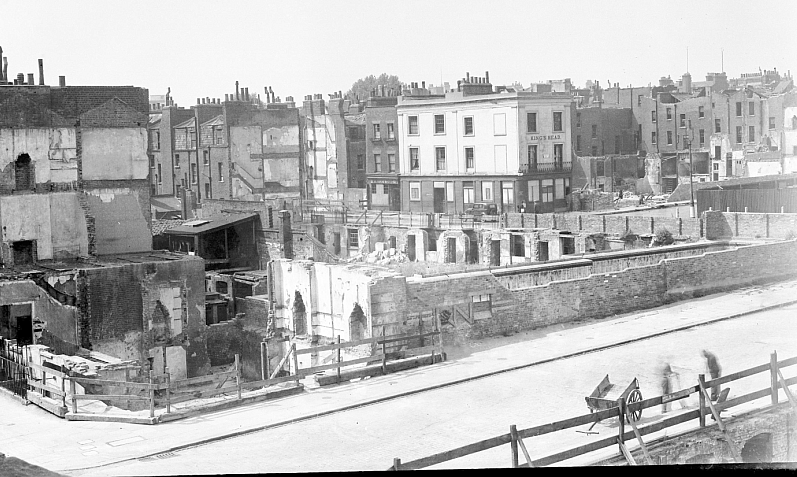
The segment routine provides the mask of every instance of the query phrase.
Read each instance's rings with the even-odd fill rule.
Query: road
[[[587,411],[584,399],[608,372],[612,383],[628,384],[634,377],[638,378],[643,397],[661,395],[658,370],[666,360],[678,374],[684,387],[696,382],[697,374],[706,372],[701,349],[715,351],[725,374],[768,362],[771,351],[777,350],[781,359],[796,355],[794,318],[797,305],[785,307],[692,328],[612,348],[541,364],[296,423],[179,451],[172,454],[65,473],[76,476],[147,475],[385,470],[396,456],[404,462],[509,432],[510,423],[521,429],[583,414]],[[616,422],[597,424],[598,436],[589,436],[570,430],[532,439],[526,443],[534,459],[616,433]],[[510,459],[508,445],[438,466],[442,468],[507,467]],[[768,376],[763,374],[733,382],[730,397],[769,386]],[[408,379],[427,371],[420,368],[409,372],[376,378],[393,382]],[[646,409],[641,424],[661,418],[659,409]],[[335,400],[334,391],[323,397]],[[567,338],[567,330],[562,330],[562,338]],[[526,346],[535,346],[535,341],[528,341]],[[457,366],[451,361],[442,366]],[[185,433],[192,428],[186,423]]]

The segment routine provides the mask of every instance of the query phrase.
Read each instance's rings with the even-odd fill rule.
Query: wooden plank
[[[292,346],[289,350],[285,355],[278,365],[269,377],[269,379],[272,379],[277,375],[289,358],[293,350]]]
[[[27,380],[27,385],[41,390],[55,394],[59,396],[64,396],[66,393],[59,388],[56,388],[46,385],[41,384],[38,382],[30,380]]]
[[[788,400],[793,409],[797,409],[797,402],[786,384],[785,380],[779,368],[777,372],[781,386],[784,390]]]
[[[622,455],[624,456],[629,465],[636,466],[637,464],[635,460],[631,454],[628,450],[623,442],[618,442]]]
[[[265,387],[276,384],[285,382],[294,381],[297,379],[294,375],[286,375],[288,376],[277,377],[264,380],[245,382],[241,385],[246,388]]]
[[[401,470],[415,470],[427,467],[458,458],[510,443],[511,439],[510,434],[505,434],[450,450],[412,461],[401,464]]]
[[[608,409],[560,421],[558,421],[518,431],[519,437],[524,438],[533,437],[557,431],[588,424],[617,416],[617,411],[614,409]]]
[[[151,399],[147,396],[127,395],[128,394],[114,395],[83,394],[78,394],[73,396],[74,399],[79,400],[108,400],[112,399],[123,400],[143,400],[148,401]]]
[[[432,331],[426,333],[410,335],[398,335],[388,338],[382,339],[377,337],[377,344],[388,343],[400,341],[407,340],[417,339],[438,334],[440,332]]]
[[[643,439],[638,429],[633,420],[629,415],[628,421],[631,426],[634,433],[642,450],[647,463],[650,465],[653,465],[653,462],[648,452],[647,448]]]
[[[158,384],[154,384],[122,381],[105,380],[85,378],[75,377],[70,377],[69,379],[81,384],[90,384],[107,385],[134,388],[138,388],[142,390],[156,389],[160,388]]]
[[[797,356],[795,357],[789,358],[778,362],[778,367],[781,368],[791,366],[797,364]],[[797,198],[797,193],[795,195]]]
[[[575,457],[590,452],[611,446],[617,443],[618,436],[611,436],[607,438],[570,449],[535,460],[532,464],[535,466],[545,466]],[[697,418],[700,412],[696,410],[683,413],[650,425],[639,428],[640,435],[644,435],[655,432]],[[634,437],[633,432],[628,432],[626,436],[630,439]]]
[[[222,378],[235,373],[232,369],[231,371],[227,371],[215,373],[211,375],[199,376],[185,379],[181,380],[171,381],[171,388],[179,387],[183,387],[200,383],[214,383],[218,381]]]
[[[300,375],[306,376],[318,372],[339,367],[344,367],[356,364],[366,363],[370,361],[381,361],[384,356],[380,353],[372,356],[346,361],[339,363],[334,363],[307,368],[299,370]]]
[[[717,423],[719,428],[724,434],[725,428],[724,424],[721,419],[719,411],[715,407],[706,389],[704,381],[702,377],[704,375],[699,375],[699,385],[704,396],[705,400],[708,405],[714,419]]]
[[[59,371],[51,368],[39,365],[35,363],[26,363],[25,365],[31,368],[36,369],[61,378],[68,377],[68,374]]]
[[[531,460],[530,456],[522,439],[518,438],[517,443],[523,454],[526,460],[526,463],[531,466],[532,458]]]
[[[706,387],[710,388],[716,385],[720,385],[763,372],[770,370],[770,363],[765,363],[767,364],[760,365],[724,376],[705,382]]]
[[[327,351],[351,347],[360,346],[366,344],[371,344],[376,342],[379,339],[377,337],[347,342],[336,343],[309,348],[301,349],[297,349],[297,355],[307,354],[317,352]]]
[[[436,345],[432,345],[419,348],[413,348],[404,350],[405,357],[409,357],[416,356],[424,354],[429,354],[430,352],[437,351],[439,347]]]

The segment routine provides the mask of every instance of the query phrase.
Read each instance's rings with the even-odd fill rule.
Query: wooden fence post
[[[170,383],[171,381],[170,376],[170,372],[168,367],[165,368],[166,386],[166,413],[169,414],[170,412],[170,393],[171,395],[170,388]]]
[[[62,403],[62,407],[66,408],[66,399],[65,384],[65,380],[66,376],[62,375],[61,380],[61,389]]]
[[[382,352],[383,356],[382,359],[382,373],[386,375],[386,352],[385,331],[385,325],[383,325],[382,330]]]
[[[701,391],[703,390],[699,388],[699,422],[700,427],[705,427],[705,394]],[[699,383],[699,387],[700,388],[705,379],[705,374],[699,374],[698,377]]]
[[[340,335],[337,335],[336,343],[338,346],[336,350],[337,357],[336,362],[338,365],[336,369],[336,383],[340,384],[341,370],[341,365],[340,367],[341,359],[341,350],[340,345],[341,341],[340,339]]]
[[[152,419],[154,416],[155,401],[153,383],[153,371],[150,369],[148,373],[148,382],[150,386],[149,391],[150,410],[149,414]]]
[[[268,341],[264,341],[265,353],[265,360],[266,378],[270,377],[271,373],[270,366],[269,350],[269,346]]]
[[[296,384],[298,387],[300,379],[298,364],[298,358],[296,352],[296,344],[292,342],[291,349],[291,350],[293,362],[295,373],[296,380]]]
[[[75,382],[72,378],[69,379],[70,383],[70,390],[72,405],[72,413],[75,414],[77,413],[76,387]]]
[[[420,347],[424,347],[425,341],[423,335],[423,316],[420,312],[419,315],[419,325],[418,323],[419,329],[419,334],[420,338],[419,339],[420,343]]]
[[[42,396],[50,398],[51,396],[46,389],[47,383],[47,378],[46,373],[43,369],[41,370],[42,374],[42,384],[46,387],[42,389],[41,388],[41,392]]]
[[[617,400],[618,406],[619,415],[618,438],[618,443],[620,446],[622,453],[622,448],[624,444],[625,425],[626,413],[626,402],[622,397]]]
[[[125,382],[129,382],[130,380],[129,372],[129,368],[125,367]],[[125,386],[125,394],[128,395],[130,394],[130,390],[129,387]],[[127,400],[127,407],[129,410],[130,406],[130,400]]]
[[[241,391],[240,368],[240,361],[239,354],[235,354],[235,373],[237,392],[237,397],[240,402],[241,398],[241,394],[242,390]]]
[[[512,468],[519,468],[518,440],[518,436],[517,432],[516,425],[510,425],[510,442],[512,458]]]
[[[266,368],[267,356],[267,352],[265,352],[265,341],[261,341],[260,345],[261,369],[261,379],[265,381],[267,374]]]
[[[778,392],[778,374],[777,354],[775,350],[771,355],[770,366],[771,388],[771,401],[772,405],[777,404],[779,399]]]
[[[394,458],[393,468],[392,470],[396,471],[401,470],[400,468],[401,464],[401,460],[398,458]]]

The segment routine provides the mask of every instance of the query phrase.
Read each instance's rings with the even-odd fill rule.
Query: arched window
[[[366,318],[362,309],[358,303],[355,303],[349,318],[350,332],[350,340],[353,341],[364,339],[365,337]]]
[[[304,335],[307,333],[306,318],[306,309],[301,295],[299,291],[296,291],[292,308],[294,333],[297,335]]]
[[[25,153],[19,155],[15,162],[15,190],[32,190],[34,187],[34,178],[33,165],[30,156]]]

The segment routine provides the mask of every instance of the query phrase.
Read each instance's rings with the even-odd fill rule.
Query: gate
[[[0,386],[23,398],[27,398],[27,377],[28,375],[26,363],[28,362],[28,350],[26,346],[21,346],[17,344],[16,340],[7,340],[0,337]]]

